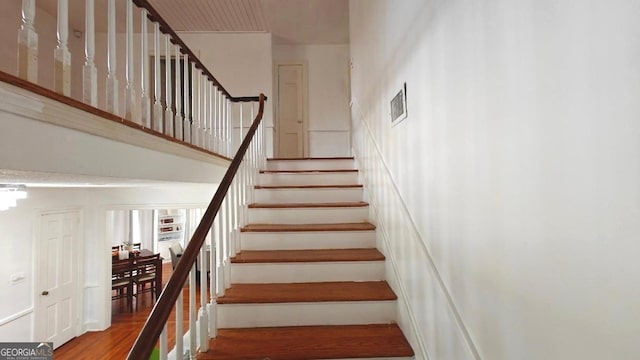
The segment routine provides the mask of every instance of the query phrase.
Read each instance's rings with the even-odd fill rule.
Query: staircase
[[[396,296],[385,280],[385,256],[376,249],[375,226],[368,222],[368,204],[363,201],[363,188],[358,183],[358,174],[352,158],[332,158],[328,159],[271,159],[267,161],[267,169],[260,172],[259,185],[255,187],[255,203],[249,206],[248,225],[241,230],[241,250],[231,261],[231,286],[224,295],[217,298],[217,322],[219,330],[207,353],[198,355],[198,359],[340,359],[359,358],[392,359],[413,358],[413,352],[396,323]]]

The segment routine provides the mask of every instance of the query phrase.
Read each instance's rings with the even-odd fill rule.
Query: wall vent
[[[393,98],[390,103],[391,113],[391,118],[392,126],[394,126],[400,122],[407,117],[407,113],[406,82],[404,82],[402,87]]]

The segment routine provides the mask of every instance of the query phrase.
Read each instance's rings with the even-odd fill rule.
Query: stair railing
[[[181,327],[183,320],[182,307],[183,287],[189,277],[190,322],[189,339],[189,354],[194,357],[197,348],[202,352],[207,351],[209,339],[216,336],[215,301],[216,294],[223,295],[226,288],[230,287],[230,261],[239,246],[240,229],[245,221],[243,214],[248,204],[249,189],[255,184],[260,166],[265,163],[264,148],[264,128],[261,122],[263,115],[265,97],[262,93],[259,97],[259,108],[254,120],[231,163],[192,237],[138,337],[128,356],[130,360],[148,359],[159,337],[160,339],[160,359],[166,358],[167,322],[175,304],[176,308],[176,358],[181,360],[184,353],[183,335]],[[206,304],[198,309],[199,318],[195,321],[196,311],[196,260],[200,257],[201,280],[200,285],[201,304]],[[206,256],[205,242],[211,231],[213,235],[210,247],[210,256]],[[209,285],[206,280],[207,269],[210,269]],[[206,295],[211,295],[210,302]]]
[[[84,6],[85,28],[74,30],[74,36],[84,36],[84,57],[73,58],[70,46],[69,0],[57,0],[56,28],[42,30],[57,33],[57,42],[52,59],[53,77],[51,82],[45,81],[51,67],[39,69],[39,36],[36,30],[36,0],[22,0],[20,25],[17,42],[18,55],[16,76],[0,71],[0,80],[29,90],[162,138],[207,152],[230,158],[234,149],[239,144],[233,140],[233,115],[234,103],[257,102],[259,97],[233,97],[220,83],[147,0],[106,0],[106,8],[97,8],[95,0],[72,1],[73,6]],[[107,54],[96,53],[96,13],[107,14],[106,43]],[[116,29],[116,16],[123,16],[127,27],[124,36],[118,36]],[[72,91],[72,73],[82,74],[82,89]],[[97,55],[106,61],[106,69],[96,68]],[[106,87],[98,89],[98,76],[106,80]],[[123,62],[125,66],[124,72],[116,67]]]
[[[75,99],[71,97],[71,53],[69,49],[69,0],[57,0],[57,45],[53,57],[54,69],[52,90],[38,82],[38,35],[36,31],[36,0],[22,0],[22,20],[18,35],[17,77],[0,71],[0,80],[139,130],[213,154],[229,158],[236,144],[240,144],[217,190],[154,307],[128,356],[132,360],[148,359],[155,346],[159,344],[161,360],[169,357],[167,320],[175,307],[176,316],[175,359],[183,359],[187,349],[189,358],[195,358],[196,351],[207,351],[210,338],[216,337],[216,295],[222,295],[230,285],[230,261],[239,248],[240,230],[247,222],[248,208],[260,169],[266,164],[264,128],[262,120],[266,98],[263,94],[253,97],[232,97],[147,0],[107,1],[106,9],[96,9],[95,0],[85,0],[85,54],[82,70],[82,96]],[[96,66],[96,32],[95,19],[98,12],[107,14],[106,90],[102,93],[98,89],[98,70]],[[126,6],[126,33],[123,39],[116,36],[116,4]],[[189,278],[189,331],[184,332],[183,287]],[[200,284],[200,307],[196,307],[196,261],[198,261],[202,280]],[[124,79],[116,67],[123,48],[125,53]],[[244,120],[248,115],[253,121],[249,129],[244,128]],[[239,135],[235,133],[233,125],[239,118]],[[103,96],[104,106],[99,110],[99,96]],[[136,16],[139,20],[138,33],[134,27]],[[118,42],[124,42],[125,47],[117,46]]]

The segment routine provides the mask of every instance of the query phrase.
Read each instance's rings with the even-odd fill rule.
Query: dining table
[[[162,291],[162,264],[163,258],[159,256],[155,263],[155,273],[156,277],[155,281],[156,289],[156,297],[159,297]],[[142,248],[144,249],[129,251],[129,258],[135,258],[151,256],[156,255],[152,250]],[[112,252],[112,265],[119,260],[119,252]],[[131,266],[134,271],[137,265],[134,261]]]

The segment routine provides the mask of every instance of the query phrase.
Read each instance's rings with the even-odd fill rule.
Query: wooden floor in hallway
[[[134,311],[130,312],[127,308],[125,300],[112,301],[112,326],[104,331],[94,332],[88,332],[74,339],[55,350],[54,355],[55,360],[94,360],[101,359],[116,360],[125,359],[143,326],[153,306],[150,294],[146,293],[142,298],[136,310],[134,305]],[[170,316],[168,327],[168,340],[170,350],[175,344],[175,309]],[[184,290],[185,317],[184,326],[185,332],[188,328],[188,302],[189,296],[188,286]],[[171,264],[163,264],[163,283],[168,280],[172,272]],[[197,307],[200,304],[198,289]]]

